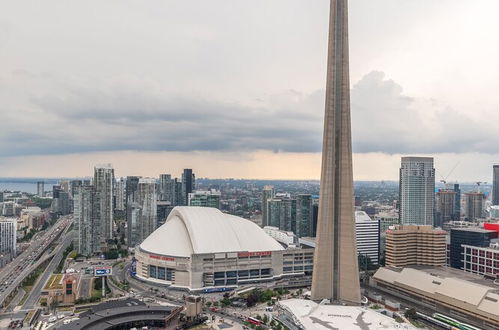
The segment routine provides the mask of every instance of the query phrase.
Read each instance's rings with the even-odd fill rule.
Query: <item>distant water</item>
[[[0,178],[0,191],[19,191],[29,193],[33,193],[31,194],[37,193],[37,182],[41,181],[45,182],[45,191],[51,191],[53,185],[57,184],[58,180],[56,179],[29,179],[7,178]]]

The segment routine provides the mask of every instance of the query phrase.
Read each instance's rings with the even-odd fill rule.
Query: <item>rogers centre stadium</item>
[[[136,276],[141,280],[196,292],[222,291],[246,284],[277,281],[281,284],[304,286],[310,283],[313,266],[313,249],[285,248],[256,224],[248,220],[236,216],[225,214],[218,209],[205,207],[175,207],[164,224],[155,231],[136,248]]]

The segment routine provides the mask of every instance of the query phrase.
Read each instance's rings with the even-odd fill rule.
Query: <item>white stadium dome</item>
[[[150,235],[139,247],[143,251],[159,255],[189,258],[194,254],[219,253],[249,251],[255,252],[264,251],[279,251],[284,249],[278,242],[269,236],[256,224],[248,220],[236,216],[225,214],[218,209],[205,207],[180,207],[173,208],[165,223]]]

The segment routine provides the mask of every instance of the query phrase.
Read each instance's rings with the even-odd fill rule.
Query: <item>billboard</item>
[[[99,276],[107,276],[112,275],[112,267],[110,266],[96,266],[94,269],[94,276],[98,277]]]

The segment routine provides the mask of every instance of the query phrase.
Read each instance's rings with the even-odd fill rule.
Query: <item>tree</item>
[[[378,266],[374,265],[369,256],[361,254],[359,254],[358,257],[359,270],[361,271],[365,271],[374,270],[378,268]]]
[[[404,316],[408,319],[414,320],[417,319],[417,311],[414,309],[412,308],[408,310],[404,313]]]

